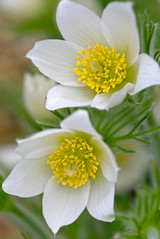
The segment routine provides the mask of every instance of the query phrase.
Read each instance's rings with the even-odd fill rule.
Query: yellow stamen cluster
[[[48,164],[50,165],[54,175],[58,178],[58,183],[62,183],[63,185],[67,185],[67,184],[72,187],[76,188],[82,185],[87,182],[89,177],[95,178],[95,176],[99,163],[96,158],[96,157],[93,153],[93,148],[88,144],[84,138],[78,137],[73,138],[75,139],[65,139],[63,143],[61,143],[61,146],[57,146],[58,150],[52,152],[47,163]]]
[[[87,53],[84,48],[83,50],[82,48],[81,52],[77,52],[78,56],[77,57],[78,61],[76,62],[77,66],[74,70],[77,76],[79,76],[78,81],[81,81],[95,91],[97,94],[102,93],[108,92],[117,85],[121,84],[124,79],[126,79],[126,65],[125,54],[115,53],[114,48],[114,46],[111,51],[107,47],[101,46],[98,43],[97,45],[93,47],[93,50],[89,45]]]

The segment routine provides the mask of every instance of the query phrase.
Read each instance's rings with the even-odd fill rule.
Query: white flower
[[[121,151],[116,153],[116,157],[118,165],[120,169],[118,175],[118,179],[116,183],[116,191],[119,195],[120,194],[124,193],[132,189],[135,185],[137,183],[144,179],[145,174],[149,166],[150,159],[152,158],[151,154],[150,154],[145,146],[135,141],[131,140],[127,140],[121,144],[121,146],[129,150],[134,150],[137,152],[135,153],[126,153]]]
[[[45,106],[46,96],[49,89],[50,89],[57,84],[52,80],[48,79],[42,75],[38,74],[34,75],[34,76],[28,73],[26,73],[24,77],[23,93],[24,103],[28,111],[37,121],[42,122],[50,122],[55,123],[57,122],[57,118],[50,112],[45,108]]]
[[[118,170],[116,165],[114,156],[106,144],[101,140],[101,136],[95,131],[90,122],[87,111],[83,110],[79,110],[61,122],[61,129],[55,129],[45,130],[34,135],[24,140],[18,140],[19,147],[17,151],[22,157],[22,159],[13,170],[3,184],[3,190],[7,193],[21,197],[29,197],[37,195],[44,192],[43,199],[43,214],[49,226],[55,234],[61,226],[70,224],[77,219],[86,206],[91,215],[97,219],[110,222],[114,220],[114,211],[113,207],[114,197],[114,189]]]
[[[54,110],[60,108],[66,107],[85,106],[90,105],[99,109],[108,109],[122,102],[128,93],[133,95],[146,88],[151,86],[160,84],[160,70],[158,64],[149,56],[145,54],[139,54],[139,38],[135,15],[133,11],[131,2],[111,2],[104,10],[101,19],[91,11],[85,7],[67,0],[63,0],[58,4],[57,15],[57,23],[61,33],[65,40],[46,40],[38,42],[32,50],[28,53],[27,57],[31,59],[41,72],[60,84],[52,88],[48,93],[46,105],[47,109]]]

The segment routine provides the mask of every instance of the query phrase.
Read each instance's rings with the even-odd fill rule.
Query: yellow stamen
[[[78,67],[74,69],[75,72],[77,76],[79,76],[77,80],[81,81],[95,91],[97,94],[102,93],[108,92],[112,89],[113,89],[118,85],[122,83],[126,78],[126,63],[125,54],[115,53],[114,48],[114,46],[110,51],[107,47],[101,46],[98,43],[97,45],[93,47],[93,50],[89,45],[88,48],[88,52],[86,52],[85,49],[80,50],[82,51],[76,53],[80,56],[77,57],[78,61],[76,63]]]
[[[58,183],[62,183],[63,185],[67,185],[67,184],[72,187],[76,188],[86,183],[87,182],[89,177],[95,178],[96,176],[95,175],[97,171],[99,163],[96,158],[96,157],[93,153],[93,148],[88,144],[84,138],[78,137],[73,138],[75,139],[65,139],[65,141],[60,145],[62,146],[57,146],[58,150],[53,151],[49,157],[49,159],[46,163],[50,165],[54,175],[58,178]]]

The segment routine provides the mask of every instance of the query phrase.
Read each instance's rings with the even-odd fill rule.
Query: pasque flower
[[[111,2],[104,10],[101,19],[91,11],[85,7],[67,0],[63,0],[58,4],[57,15],[57,23],[60,31],[65,40],[46,40],[36,43],[34,48],[28,53],[27,57],[31,59],[41,72],[60,84],[52,88],[48,93],[46,107],[50,110],[66,107],[83,106],[90,105],[99,109],[108,109],[122,102],[128,93],[133,95],[150,86],[160,84],[160,70],[158,64],[149,56],[145,54],[139,54],[140,49],[138,32],[135,15],[133,11],[131,2]]]
[[[49,226],[55,234],[61,226],[70,224],[77,218],[86,207],[90,214],[97,219],[110,222],[114,220],[114,211],[113,207],[114,197],[114,189],[118,170],[113,154],[107,145],[103,143],[100,136],[91,125],[87,111],[83,110],[78,110],[61,122],[61,129],[53,129],[41,131],[26,139],[22,140],[18,140],[18,145],[17,151],[22,158],[3,184],[3,190],[9,194],[15,195],[21,197],[29,197],[44,193],[43,198],[43,214]]]

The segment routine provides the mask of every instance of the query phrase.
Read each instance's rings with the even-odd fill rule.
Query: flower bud
[[[53,124],[57,122],[57,118],[50,112],[45,108],[45,100],[49,89],[56,85],[56,83],[52,80],[45,77],[41,75],[37,74],[33,76],[31,74],[27,73],[26,73],[24,77],[23,96],[25,105],[27,110],[34,119],[39,122],[53,123]]]

